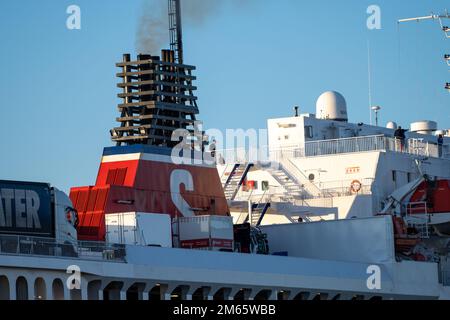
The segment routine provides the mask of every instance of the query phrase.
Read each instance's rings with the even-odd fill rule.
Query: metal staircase
[[[332,196],[324,193],[319,187],[309,180],[309,178],[288,158],[282,156],[279,161],[278,168],[268,168],[268,170],[275,179],[286,191],[288,198],[295,200],[304,200],[305,198],[328,197]]]
[[[250,224],[253,226],[259,226],[261,223],[264,217],[271,205],[269,202],[265,202],[267,203],[262,203],[252,204],[251,208],[250,219]]]
[[[269,169],[269,171],[275,180],[285,189],[288,196],[293,198],[294,199],[300,199],[304,194],[304,190],[301,185],[297,181],[292,179],[286,172],[286,171],[281,168],[277,169]]]
[[[239,191],[240,188],[244,183],[248,173],[254,165],[251,163],[244,164],[236,163],[233,168],[224,184],[223,188],[224,190],[225,196],[227,200],[234,200]]]
[[[248,205],[246,209],[242,209],[237,220],[237,224],[243,224],[249,222],[253,226],[259,226],[268,210],[271,206],[270,198],[266,197],[267,191],[263,194],[258,202],[252,202],[253,194],[253,189],[249,196],[247,201]]]

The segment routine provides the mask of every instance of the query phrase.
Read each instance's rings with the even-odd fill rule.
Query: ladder
[[[268,189],[263,193],[258,202],[253,202],[253,189],[249,196],[247,201],[248,205],[246,209],[243,208],[239,214],[236,224],[243,224],[249,222],[253,226],[258,227],[261,223],[264,217],[268,210],[271,206],[271,196],[267,197]]]
[[[294,165],[290,159],[286,158],[281,160],[278,164],[278,168],[271,167],[267,169],[272,176],[284,189],[288,197],[295,200],[303,200],[306,198],[312,198],[320,196],[331,197],[331,195],[324,194],[324,193],[319,187],[309,180],[309,178],[298,168]]]
[[[269,171],[274,179],[284,188],[289,196],[295,199],[299,199],[303,196],[304,190],[301,186],[298,181],[293,180],[284,170],[280,168],[281,169],[269,169]]]
[[[265,202],[261,202],[261,203],[252,204],[251,208],[250,219],[250,224],[257,227],[260,225],[264,217],[271,205],[269,202],[263,203]]]
[[[224,189],[225,196],[227,200],[234,200],[239,191],[240,188],[244,183],[248,173],[254,165],[251,163],[244,164],[236,163],[233,168],[228,177],[223,187]]]
[[[425,239],[431,238],[430,237],[431,232],[430,227],[430,222],[431,214],[428,213],[428,207],[427,202],[412,202],[407,204],[407,210],[406,221],[409,227],[416,229],[419,234],[420,238]]]

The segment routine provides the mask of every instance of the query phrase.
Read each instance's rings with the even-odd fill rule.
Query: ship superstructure
[[[257,158],[251,159],[250,153],[243,150],[225,150],[218,153],[223,162],[218,167],[226,188],[229,176],[238,176],[237,168],[250,166],[241,182],[244,188],[233,185],[239,190],[233,198],[229,197],[237,206],[239,201],[266,202],[270,199],[280,200],[285,199],[298,214],[278,216],[272,205],[261,223],[272,223],[276,221],[286,222],[300,217],[307,220],[328,219],[346,219],[354,217],[368,217],[383,210],[387,197],[396,190],[425,175],[433,179],[437,177],[444,179],[450,178],[450,138],[447,134],[448,130],[439,130],[435,121],[419,121],[411,124],[404,141],[397,139],[394,134],[398,128],[396,123],[390,122],[386,128],[357,123],[349,123],[347,119],[347,110],[345,100],[338,92],[328,92],[319,97],[316,114],[301,114],[291,117],[268,120],[268,137],[267,157],[261,162]],[[444,133],[442,145],[438,144],[437,134]],[[335,118],[341,113],[346,115],[341,118]]]
[[[127,53],[118,64],[120,83],[119,126],[111,130],[112,141],[117,145],[104,149],[95,186],[71,188],[72,207],[66,198],[58,207],[59,220],[66,214],[66,220],[54,226],[64,225],[66,232],[77,226],[77,239],[42,238],[21,234],[0,234],[0,299],[146,300],[297,300],[428,299],[448,298],[449,270],[446,232],[450,170],[449,136],[437,141],[437,124],[428,120],[415,123],[403,139],[398,133],[400,128],[393,122],[386,128],[349,122],[345,98],[337,92],[327,92],[318,99],[316,114],[300,114],[297,108],[295,116],[268,120],[268,155],[262,162],[243,150],[205,152],[206,139],[197,121],[199,110],[196,102],[193,66],[185,65],[183,58],[180,0],[169,0],[171,50],[162,50],[161,57],[143,53],[133,60]],[[0,214],[7,209],[22,213],[23,205],[36,206],[36,202],[23,203],[19,199],[13,207],[6,207],[5,194],[1,189]]]

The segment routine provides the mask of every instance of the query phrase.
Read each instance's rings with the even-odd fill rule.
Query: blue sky
[[[299,105],[304,112],[314,112],[316,99],[324,90],[340,91],[347,99],[350,121],[369,123],[367,65],[367,41],[371,46],[373,81],[373,104],[382,105],[381,123],[394,120],[406,127],[413,121],[424,119],[438,120],[440,128],[450,128],[450,94],[442,88],[450,76],[442,56],[450,51],[450,44],[436,22],[411,23],[398,28],[396,19],[444,11],[449,1],[351,0],[342,1],[254,0],[244,7],[231,0],[206,0],[222,2],[202,23],[187,22],[184,26],[185,38],[185,62],[197,66],[200,117],[208,128],[265,128],[267,118],[289,116],[294,105]],[[0,179],[47,181],[66,191],[72,186],[94,184],[103,147],[110,146],[109,131],[117,114],[116,63],[124,52],[135,54],[136,31],[144,0],[111,1],[97,0],[18,0],[0,2],[0,34],[3,48],[0,52],[1,136]],[[82,30],[66,29],[66,8],[73,3],[82,9]],[[367,7],[373,4],[380,5],[382,12],[382,29],[370,31],[366,27]]]

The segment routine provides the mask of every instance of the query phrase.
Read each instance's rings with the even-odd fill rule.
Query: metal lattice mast
[[[182,23],[181,0],[168,0],[169,29],[170,37],[170,48],[174,53],[175,58],[175,62],[180,65],[184,64],[183,36]],[[187,85],[186,89],[192,97],[194,95],[192,79],[186,78],[185,80]],[[197,127],[198,123],[194,121],[194,126],[197,132],[201,132],[200,128]],[[193,99],[192,103],[195,108],[198,109],[197,101]],[[191,116],[193,120],[197,120],[195,114]],[[180,73],[184,73],[184,69],[180,68]],[[202,137],[197,137],[198,140]],[[181,90],[184,91],[183,87]]]
[[[170,48],[175,54],[175,62],[182,65],[184,61],[183,40],[182,21],[181,0],[168,0],[169,29],[170,35]],[[189,86],[188,90],[191,95],[194,95],[190,88],[193,86],[191,80],[187,78],[187,82]],[[196,101],[192,102],[196,108],[198,107]],[[183,72],[182,68],[180,71]]]
[[[182,28],[181,9],[181,5],[180,0],[168,0],[169,27],[170,35],[170,47],[175,53],[175,59],[178,64],[183,64],[183,49]]]

